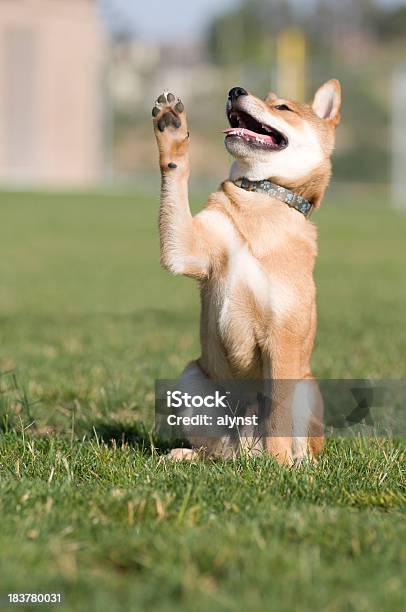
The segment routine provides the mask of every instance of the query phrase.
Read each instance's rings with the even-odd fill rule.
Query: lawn
[[[134,194],[1,194],[0,281],[0,597],[11,591],[63,591],[65,598],[64,610],[246,610],[403,610],[406,575],[406,448],[403,441],[330,439],[318,465],[290,470],[278,467],[268,458],[184,465],[168,463],[161,447],[153,448],[154,379],[176,377],[188,360],[198,355],[198,294],[192,280],[171,277],[159,268],[157,225],[158,196]],[[379,201],[352,202],[330,196],[315,217],[320,233],[320,255],[317,268],[319,324],[313,369],[318,377],[405,378],[406,368],[406,218]]]

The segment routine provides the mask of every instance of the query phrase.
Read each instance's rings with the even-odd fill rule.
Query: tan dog
[[[281,463],[290,463],[317,455],[323,446],[322,402],[317,383],[313,379],[310,362],[316,330],[316,291],[313,274],[317,250],[316,227],[307,219],[310,209],[319,207],[330,179],[331,169],[330,157],[334,147],[336,127],[340,119],[341,92],[339,82],[331,79],[319,89],[310,105],[282,99],[270,92],[264,101],[237,87],[230,91],[227,103],[227,115],[231,127],[226,130],[225,146],[235,159],[229,177],[209,199],[204,209],[193,218],[188,201],[189,137],[183,103],[171,93],[161,93],[152,112],[162,177],[160,219],[161,264],[170,272],[189,276],[199,280],[201,293],[201,357],[187,366],[183,376],[197,385],[201,379],[261,379],[272,382],[273,407],[268,436],[254,445],[253,450],[265,449]],[[210,454],[226,456],[239,450],[223,440],[191,441],[194,448],[202,446]],[[189,449],[174,449],[172,458],[193,458],[197,452]],[[277,381],[311,381],[301,394],[299,383],[281,383]]]

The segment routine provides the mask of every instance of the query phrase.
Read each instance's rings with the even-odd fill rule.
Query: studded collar
[[[246,178],[233,181],[233,183],[238,187],[250,191],[264,193],[281,201],[300,212],[307,218],[311,215],[313,208],[313,204],[309,201],[290,190],[276,184],[268,180],[252,181]]]

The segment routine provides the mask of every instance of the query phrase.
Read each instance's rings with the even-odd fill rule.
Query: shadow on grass
[[[97,441],[111,447],[130,447],[147,456],[166,454],[173,448],[188,446],[187,441],[179,439],[169,441],[158,437],[141,422],[127,423],[116,421],[98,421],[94,423],[88,423],[79,425],[75,433],[74,439],[98,440]],[[49,439],[56,436],[60,439],[71,440],[71,433],[58,431],[51,427],[34,428],[22,422],[18,423],[14,416],[1,410],[0,405],[0,435],[12,434],[25,439],[33,438],[38,439]]]
[[[165,440],[157,436],[151,428],[141,421],[126,422],[112,419],[91,421],[85,418],[79,420],[76,424],[74,433],[65,429],[59,430],[51,425],[38,427],[35,418],[30,411],[39,401],[30,401],[25,388],[19,384],[13,371],[4,373],[0,372],[2,383],[7,376],[8,385],[0,387],[0,434],[13,434],[26,437],[45,438],[57,435],[61,438],[70,439],[85,438],[89,440],[96,439],[110,446],[129,446],[149,456],[154,453],[165,454],[173,448],[188,445],[186,441],[177,439]]]
[[[143,423],[139,422],[130,423],[110,420],[108,421],[98,421],[92,424],[91,429],[87,431],[88,437],[94,437],[108,445],[122,446],[127,445],[147,455],[155,453],[162,454],[166,454],[173,448],[183,447],[188,445],[185,440],[177,439],[169,441],[156,436],[154,432]]]

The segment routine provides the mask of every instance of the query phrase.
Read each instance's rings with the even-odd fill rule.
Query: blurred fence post
[[[101,91],[102,93],[102,124],[101,129],[102,151],[101,156],[102,174],[103,178],[111,182],[114,178],[114,107],[111,92],[110,81],[110,67],[105,65],[103,74]]]
[[[392,79],[392,138],[391,181],[391,189],[392,203],[394,207],[400,210],[406,211],[406,69],[394,71]]]
[[[295,29],[288,29],[283,31],[278,35],[277,42],[277,92],[279,96],[295,99],[303,102],[305,98],[306,48],[306,42],[304,34],[301,30]]]

